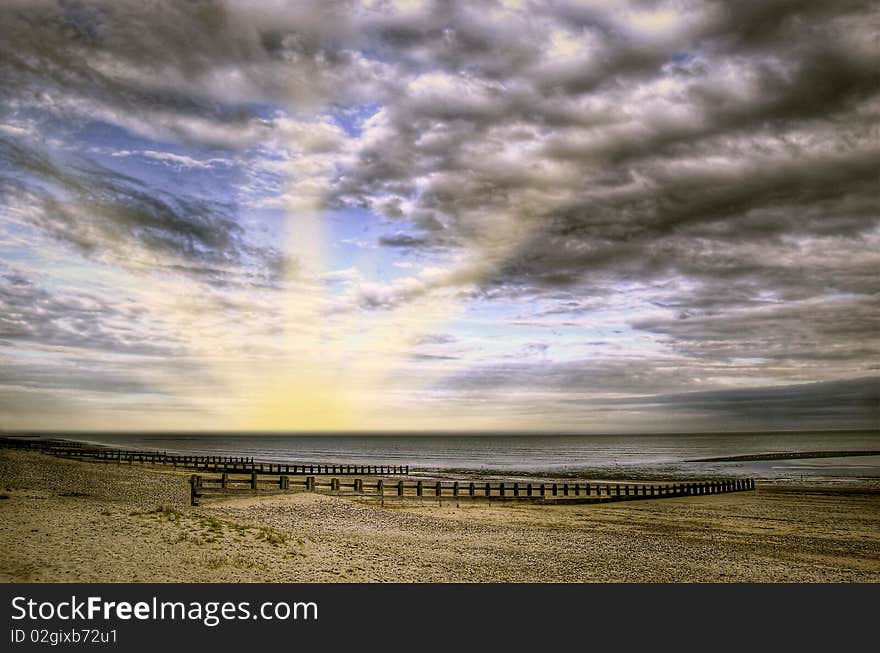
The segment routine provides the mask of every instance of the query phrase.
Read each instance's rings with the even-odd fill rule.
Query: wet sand
[[[383,506],[359,500],[302,493],[215,500],[191,508],[186,472],[66,460],[35,453],[0,449],[0,581],[9,582],[541,582],[880,582],[880,492],[763,486],[752,492],[592,505],[555,506],[416,503]]]

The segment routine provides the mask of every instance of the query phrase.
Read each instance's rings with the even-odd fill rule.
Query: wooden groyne
[[[278,463],[258,461],[251,457],[216,456],[172,454],[162,451],[143,451],[102,447],[91,447],[78,443],[59,440],[20,440],[12,438],[0,438],[0,447],[23,449],[61,457],[107,463],[160,465],[206,472],[234,474],[250,473],[263,474],[279,474],[299,476],[314,475],[409,475],[409,465],[362,465],[325,463],[305,464]]]
[[[754,490],[754,479],[732,479],[711,481],[664,484],[607,483],[576,482],[528,483],[503,481],[485,482],[366,479],[318,479],[312,475],[298,480],[281,473],[276,479],[261,478],[256,475],[233,477],[225,473],[219,476],[192,475],[190,479],[192,505],[198,505],[201,498],[265,492],[314,492],[340,496],[351,496],[383,499],[460,499],[516,501],[530,501],[534,503],[591,503],[659,498],[706,495]]]

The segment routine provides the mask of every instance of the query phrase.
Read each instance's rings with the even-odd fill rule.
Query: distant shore
[[[880,455],[880,451],[870,450],[862,451],[820,451],[798,452],[776,452],[718,457],[692,459],[685,462],[723,462],[746,461],[760,461],[775,460],[843,457],[874,456]]]
[[[208,501],[197,507],[189,506],[188,472],[146,467],[73,461],[25,451],[0,450],[0,582],[691,582],[880,582],[880,491],[761,486],[751,492],[598,505],[561,506],[461,505],[414,501],[394,506],[310,493],[263,495]]]

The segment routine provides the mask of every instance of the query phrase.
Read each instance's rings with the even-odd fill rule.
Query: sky
[[[880,422],[880,9],[875,2],[767,0],[474,1],[364,0],[315,1],[245,0],[146,1],[4,0],[0,5],[0,430],[503,430],[553,432],[651,432],[879,428]]]

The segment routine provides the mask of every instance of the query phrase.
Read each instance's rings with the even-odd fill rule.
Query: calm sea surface
[[[515,476],[575,476],[587,479],[705,477],[722,475],[729,477],[749,476],[779,483],[807,481],[827,485],[880,487],[880,455],[768,461],[695,463],[690,459],[774,452],[866,450],[880,452],[880,432],[785,432],[781,433],[649,435],[509,435],[487,434],[376,435],[186,434],[81,434],[65,436],[78,440],[126,448],[159,450],[174,453],[251,456],[260,461],[297,463],[408,464],[413,471]]]

